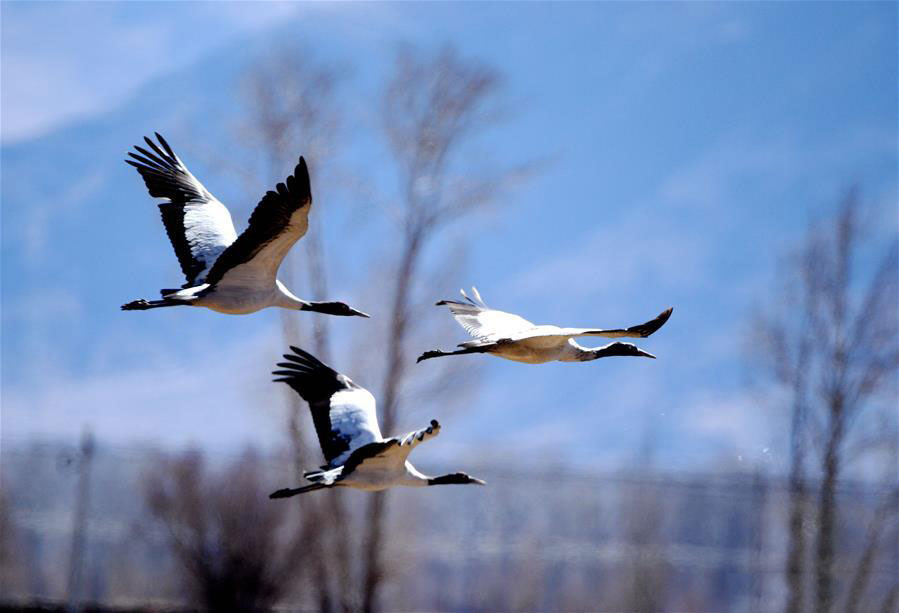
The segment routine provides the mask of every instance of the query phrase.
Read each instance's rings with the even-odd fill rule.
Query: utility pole
[[[767,513],[768,484],[764,467],[760,463],[753,474],[751,490],[752,494],[752,516],[750,521],[751,533],[751,559],[749,571],[750,579],[750,587],[749,594],[751,605],[751,610],[757,611],[763,609],[766,575],[764,570],[765,538],[766,521]]]
[[[94,437],[86,428],[82,434],[81,441],[80,455],[78,459],[78,467],[79,473],[76,494],[75,514],[73,519],[72,542],[69,570],[67,601],[67,611],[72,612],[79,610],[82,589],[83,575],[83,565],[89,508],[91,464],[95,448]]]

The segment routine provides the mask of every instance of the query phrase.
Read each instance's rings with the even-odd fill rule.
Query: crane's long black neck
[[[343,314],[341,312],[344,303],[336,302],[305,302],[300,310],[309,311],[333,315]]]

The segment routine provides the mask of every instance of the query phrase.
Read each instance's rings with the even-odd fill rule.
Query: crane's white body
[[[581,361],[584,352],[590,349],[578,345],[573,339],[578,333],[572,334],[556,326],[542,325],[525,332],[525,336],[505,342],[498,342],[496,347],[490,350],[492,354],[506,359],[531,364],[539,364],[554,361]]]
[[[379,491],[395,487],[424,487],[428,485],[428,477],[420,472],[407,460],[403,461],[399,465],[388,457],[383,460],[385,465],[383,469],[374,468],[368,465],[364,466],[364,471],[355,471],[345,480],[337,484],[367,491]]]
[[[204,307],[225,314],[246,314],[253,313],[268,307],[277,307],[301,310],[309,303],[300,299],[291,293],[280,281],[276,280],[274,284],[266,288],[223,285],[212,286],[205,284],[180,290],[166,295],[166,298],[182,301],[193,306]]]

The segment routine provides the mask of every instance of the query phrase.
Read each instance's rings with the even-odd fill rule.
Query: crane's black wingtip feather
[[[163,136],[158,132],[154,132],[155,135],[159,142],[170,156],[175,159],[176,157],[172,149]]]
[[[128,160],[124,160],[129,163],[130,163],[140,170],[154,170],[158,171],[163,170],[158,164],[138,155],[130,151],[126,154],[138,163],[136,164]],[[140,147],[135,145],[135,149],[141,151],[145,151]]]
[[[628,331],[635,333],[640,337],[645,338],[650,336],[660,329],[669,319],[673,311],[673,307],[667,309],[651,320],[639,325],[628,329]]]
[[[300,156],[299,161],[294,171],[293,175],[300,184],[299,189],[306,193],[307,197],[311,198],[311,182],[307,165],[304,157]],[[290,189],[294,189],[292,185]]]
[[[673,307],[670,307],[661,313],[657,317],[654,321],[649,334],[651,334],[663,326],[669,319],[673,311]]]
[[[322,362],[309,352],[302,349],[294,345],[290,345],[289,347],[296,355],[292,357],[300,357],[314,365]],[[284,355],[285,358],[290,359],[290,356]]]

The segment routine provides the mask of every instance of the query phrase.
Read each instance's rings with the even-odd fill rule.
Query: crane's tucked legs
[[[296,495],[329,487],[329,485],[319,483],[316,483],[298,488],[286,488],[275,491],[268,497],[271,499],[286,498],[291,497]]]
[[[184,305],[190,304],[189,302],[164,298],[161,300],[153,300],[149,301],[142,299],[132,301],[121,306],[121,310],[145,310],[157,308]]]
[[[418,363],[424,360],[439,357],[475,353],[489,353],[496,345],[492,343],[488,344],[469,347],[449,352],[438,350],[433,350],[425,352],[415,361]]]

